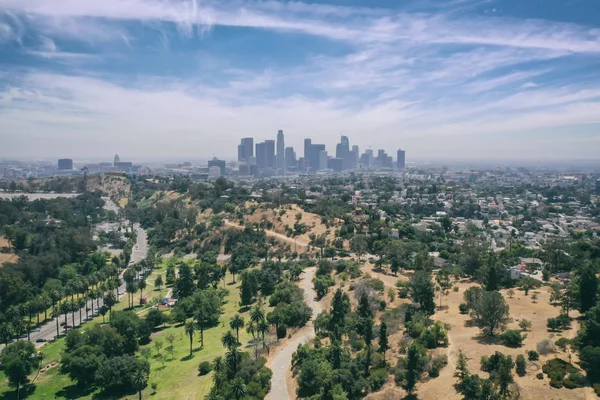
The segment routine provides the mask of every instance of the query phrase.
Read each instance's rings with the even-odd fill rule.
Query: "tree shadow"
[[[250,310],[250,305],[246,305],[244,306],[243,306],[238,309],[238,313],[240,313],[241,314],[246,312]]]
[[[417,394],[410,394],[406,396],[401,399],[402,400],[418,400],[418,398]]]
[[[181,358],[180,361],[182,362],[192,360],[194,357],[193,353],[192,355],[187,354],[189,355],[186,356]]]
[[[477,341],[479,344],[488,345],[497,345],[501,344],[501,339],[499,335],[493,336],[486,335],[485,333],[481,333],[477,335],[472,338]]]
[[[62,388],[61,390],[56,393],[56,397],[63,397],[69,399],[76,399],[81,398],[88,395],[94,391],[91,387],[81,387],[77,385],[73,384]]]
[[[29,397],[29,396],[33,395],[36,389],[36,385],[32,383],[28,383],[28,384],[23,385],[20,390],[20,399],[24,399]],[[16,390],[11,390],[0,395],[0,400],[13,400],[17,398],[16,395]]]

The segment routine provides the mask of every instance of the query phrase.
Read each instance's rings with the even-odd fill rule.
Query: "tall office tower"
[[[401,149],[398,149],[397,152],[397,168],[401,170],[405,169],[405,151]]]
[[[352,148],[351,152],[352,154],[352,160],[353,168],[357,168],[358,167],[359,157],[359,149],[358,145],[353,145]]]
[[[262,143],[257,143],[255,147],[256,151],[256,164],[259,170],[265,169],[267,166],[267,147],[265,142],[260,142]]]
[[[283,172],[285,172],[286,165],[285,160],[285,150],[284,135],[282,130],[279,130],[277,136],[277,149],[276,160],[277,168]]]
[[[309,150],[309,154],[308,165],[310,169],[311,172],[315,172],[315,171],[319,170],[320,162],[320,152],[325,150],[325,145],[323,144],[311,144]]]
[[[113,166],[117,166],[120,162],[120,158],[118,154],[117,153],[114,157],[114,161]]]
[[[293,147],[286,147],[285,150],[285,159],[286,169],[289,170],[296,169],[297,163],[296,158],[296,154]]]
[[[319,153],[319,165],[318,170],[323,170],[327,169],[327,167],[328,155],[326,150],[321,150]]]
[[[72,170],[73,168],[73,160],[71,159],[59,159],[57,165],[58,163],[58,169],[61,170]]]
[[[275,141],[273,140],[265,140],[266,149],[267,163],[267,167],[270,168],[275,168],[276,166],[275,145]]]
[[[241,153],[240,155],[240,150],[238,147],[238,161],[242,161],[254,156],[254,140],[251,136],[246,138],[242,138],[240,143],[241,149]],[[241,154],[241,159],[240,157]]]
[[[310,167],[310,152],[312,143],[311,139],[306,138],[305,140],[304,138],[304,163],[303,168],[307,171]]]

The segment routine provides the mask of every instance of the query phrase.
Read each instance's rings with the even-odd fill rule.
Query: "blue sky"
[[[408,157],[488,159],[596,159],[600,149],[600,5],[597,0],[431,0],[409,1],[390,0],[313,2],[225,0],[189,1],[151,0],[0,0],[0,157],[108,157],[117,152],[124,158],[139,159],[219,156],[233,159],[240,137],[274,138],[278,129],[285,131],[287,145],[294,145],[300,157],[304,136],[326,144],[331,152],[341,133],[362,148],[406,149]]]

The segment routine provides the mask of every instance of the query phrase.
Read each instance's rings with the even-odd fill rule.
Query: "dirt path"
[[[306,248],[309,247],[309,243],[304,242],[297,239],[291,238],[277,232],[270,230],[265,230],[266,235],[277,239],[289,244]],[[240,225],[225,219],[223,221],[226,226],[233,227],[239,229],[243,229],[244,227]]]
[[[293,398],[288,393],[287,379],[288,372],[291,367],[293,353],[297,350],[298,346],[311,340],[314,336],[313,320],[322,310],[321,304],[315,300],[316,296],[312,286],[312,281],[316,268],[305,269],[300,285],[304,292],[306,303],[310,306],[313,311],[312,317],[308,324],[294,335],[290,341],[283,347],[279,351],[273,358],[270,364],[273,374],[271,382],[271,390],[265,399],[276,400],[280,400]]]

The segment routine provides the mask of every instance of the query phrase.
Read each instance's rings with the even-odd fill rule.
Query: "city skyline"
[[[398,141],[416,158],[579,159],[595,158],[600,148],[600,78],[596,71],[600,55],[600,33],[595,0],[543,5],[507,0],[410,1],[399,4],[385,0],[351,1],[343,6],[331,0],[320,3],[239,1],[77,0],[0,0],[0,143],[0,157],[95,157],[120,151],[131,158],[236,156],[230,145],[242,135],[260,138],[277,129],[286,131],[286,144],[299,149],[304,137],[312,137],[332,148],[340,134],[351,136],[360,149],[382,147],[391,152]]]

